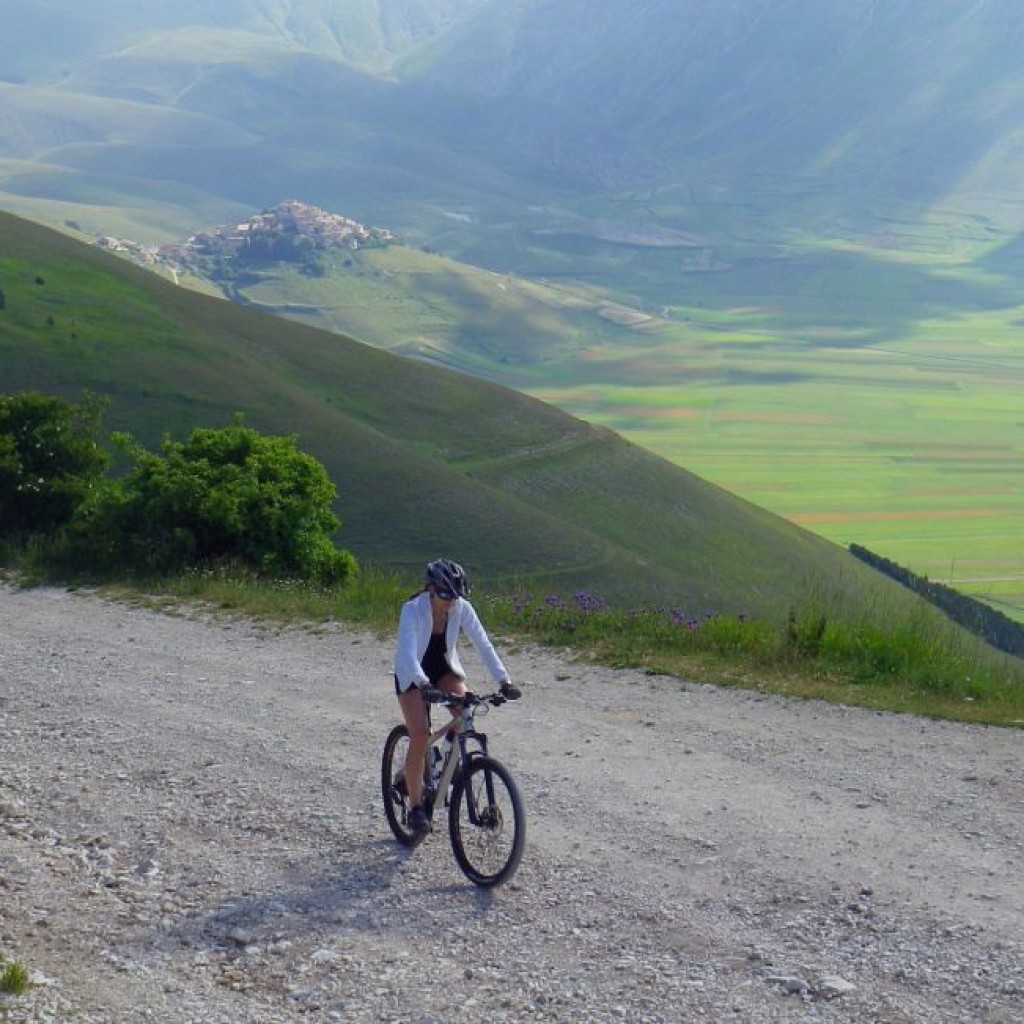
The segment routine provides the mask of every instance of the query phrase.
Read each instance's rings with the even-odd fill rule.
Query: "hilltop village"
[[[205,262],[222,260],[244,263],[315,258],[333,250],[355,250],[370,245],[385,245],[396,241],[395,236],[386,229],[368,227],[352,219],[294,200],[289,200],[256,215],[243,223],[218,227],[192,235],[186,241],[160,246],[148,246],[129,240],[108,236],[101,237],[96,244],[101,248],[127,257],[144,266],[160,266],[176,273],[190,270]]]

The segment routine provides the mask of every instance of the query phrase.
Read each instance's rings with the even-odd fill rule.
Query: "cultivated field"
[[[777,338],[703,332],[681,342],[672,328],[645,353],[615,359],[608,376],[628,381],[632,364],[662,365],[658,382],[533,388],[533,393],[584,418],[608,426],[731,491],[844,545],[856,541],[922,574],[984,598],[1011,615],[1024,618],[1024,422],[1019,394],[1024,377],[1024,344],[1012,345],[1012,324],[980,316],[973,323],[923,328],[917,336],[858,347],[825,347]]]

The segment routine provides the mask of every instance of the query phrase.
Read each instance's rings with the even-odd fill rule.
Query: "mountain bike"
[[[433,703],[447,707],[454,716],[430,735],[426,759],[422,804],[432,821],[435,809],[444,803],[448,808],[448,830],[453,853],[461,870],[476,886],[493,887],[508,881],[516,872],[524,851],[526,832],[525,808],[517,785],[508,769],[488,753],[486,735],[476,729],[476,718],[509,701],[501,691],[479,696],[473,693],[452,696],[434,688],[423,688],[429,716]],[[385,812],[391,830],[400,843],[412,847],[422,838],[407,826],[411,808],[405,780],[405,763],[409,742],[408,729],[404,723],[393,727],[385,742],[382,759],[382,793]]]

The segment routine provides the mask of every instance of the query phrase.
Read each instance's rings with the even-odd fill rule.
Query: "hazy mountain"
[[[67,0],[38,0],[32,4],[0,3],[4,30],[0,42],[0,59],[5,80],[47,82],[94,61],[113,56],[152,53],[151,42],[190,34],[199,62],[232,36],[248,37],[255,48],[281,47],[329,56],[365,67],[387,68],[401,54],[444,31],[486,4],[487,0],[236,0],[181,0],[170,5],[159,0],[102,0],[86,5]]]
[[[521,126],[542,111],[542,121],[567,127],[570,140],[603,138],[605,145],[580,146],[566,169],[600,182],[610,151],[620,155],[621,184],[684,184],[696,193],[728,188],[722,203],[751,201],[788,208],[801,217],[844,214],[870,221],[879,208],[925,211],[948,200],[991,212],[997,188],[1016,189],[1021,165],[1015,144],[1024,125],[1024,68],[1019,61],[1024,30],[1018,6],[1006,0],[948,0],[924,5],[908,0],[847,0],[841,4],[802,0],[662,0],[627,6],[612,0],[567,0],[496,14],[492,7],[436,41],[408,64],[409,81],[472,98],[456,118],[460,132],[497,142],[508,129],[499,114],[508,114],[515,146],[530,148],[530,135]],[[534,141],[533,156],[541,164],[546,150],[564,162],[568,150],[550,133]],[[1002,207],[1000,224],[1017,227],[1020,216]],[[443,125],[450,106],[438,105],[437,122]]]
[[[1022,22],[1011,0],[886,0],[822,4],[815,0],[655,0],[636,5],[610,0],[356,0],[231,0],[172,4],[57,0],[29,5],[0,0],[0,78],[12,84],[1,95],[0,155],[30,164],[0,167],[0,187],[22,203],[88,202],[80,177],[117,178],[127,205],[158,181],[177,196],[183,221],[199,193],[217,202],[264,207],[291,196],[428,237],[444,228],[464,256],[484,251],[473,229],[446,220],[446,204],[463,204],[477,225],[504,223],[531,205],[644,200],[650,222],[696,232],[713,243],[756,245],[805,232],[873,232],[893,217],[955,217],[954,240],[972,249],[1021,229],[1019,138],[1024,118],[1024,69],[1019,62]],[[197,135],[195,117],[220,125],[216,140]]]

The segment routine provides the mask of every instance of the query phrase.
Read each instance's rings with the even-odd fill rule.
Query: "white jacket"
[[[433,626],[429,592],[424,592],[403,603],[400,615],[394,671],[402,691],[413,685],[424,685],[430,681],[420,665],[427,649]],[[454,674],[465,680],[467,675],[458,656],[457,645],[460,631],[465,632],[495,682],[503,682],[509,679],[509,674],[496,652],[472,604],[466,598],[458,598],[450,605],[446,630],[447,659]]]

